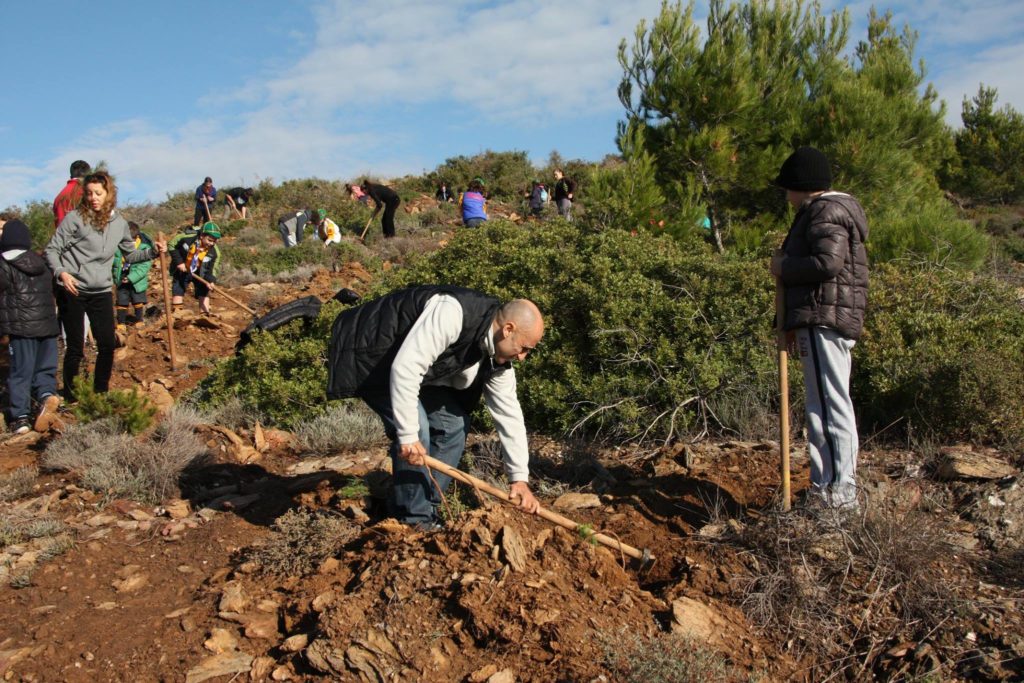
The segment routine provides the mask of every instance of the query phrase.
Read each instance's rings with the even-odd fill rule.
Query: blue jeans
[[[439,521],[438,509],[441,504],[441,492],[446,491],[451,481],[450,477],[436,471],[432,473],[437,485],[432,482],[425,467],[411,465],[399,456],[400,446],[398,442],[389,393],[362,395],[363,400],[382,418],[386,433],[391,440],[390,454],[392,459],[393,478],[389,504],[389,514],[404,523],[412,525],[429,525]],[[455,390],[443,387],[422,387],[418,403],[420,432],[419,438],[431,456],[453,467],[457,467],[464,450],[471,419],[460,403],[458,394]]]
[[[11,336],[9,340],[10,368],[8,380],[9,397],[10,401],[9,416],[12,420],[29,416],[31,409],[31,398],[33,394],[40,403],[48,396],[57,394],[57,337],[31,338]]]

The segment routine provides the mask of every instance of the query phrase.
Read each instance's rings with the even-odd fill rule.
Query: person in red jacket
[[[56,228],[70,211],[76,209],[80,203],[83,195],[82,184],[82,179],[91,172],[90,164],[82,160],[75,160],[70,167],[70,177],[65,186],[56,197],[53,203],[54,227]]]

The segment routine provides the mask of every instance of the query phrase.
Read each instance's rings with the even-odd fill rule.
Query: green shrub
[[[275,532],[264,545],[253,548],[249,553],[249,559],[254,562],[261,573],[291,576],[307,575],[317,570],[324,560],[339,553],[347,543],[356,537],[360,530],[360,526],[343,517],[322,513],[310,512],[302,509],[288,511],[276,520],[274,527]]]
[[[652,638],[646,638],[624,630],[616,633],[598,632],[598,640],[602,644],[605,655],[605,663],[615,675],[613,679],[633,683],[647,683],[655,681],[662,683],[723,683],[727,681],[742,680],[740,672],[733,667],[725,656],[711,649],[693,637],[671,633],[662,634]]]
[[[1024,436],[1024,396],[1019,389],[1024,383],[1024,311],[1011,287],[985,276],[934,268],[911,268],[890,263],[874,269],[869,318],[863,338],[856,348],[853,381],[854,401],[862,415],[862,432],[902,420],[903,432],[944,441],[970,439],[1001,443],[1020,443]]]
[[[257,333],[240,354],[220,363],[197,388],[189,400],[205,408],[214,408],[229,402],[240,404],[238,409],[269,424],[274,424],[291,430],[326,412],[327,404],[325,399],[327,351],[326,345],[332,322],[342,307],[337,302],[329,301],[323,306],[319,318],[307,327],[303,321],[294,321],[270,333]]]
[[[517,370],[520,398],[531,428],[556,434],[586,434],[618,439],[659,439],[708,433],[761,437],[773,431],[777,400],[775,354],[771,338],[772,286],[763,260],[712,255],[707,247],[695,250],[670,237],[616,230],[593,232],[559,221],[523,228],[498,219],[474,231],[460,231],[444,249],[422,257],[375,282],[370,297],[413,284],[456,284],[486,291],[503,300],[521,296],[534,300],[545,314],[548,328],[541,346]],[[853,390],[864,434],[895,422],[928,437],[1015,441],[1024,436],[1020,387],[1024,380],[1024,314],[1009,286],[967,272],[888,263],[874,269],[865,334],[855,350]],[[285,427],[300,425],[325,411],[326,345],[339,305],[330,303],[306,333],[299,323],[260,336],[239,356],[220,365],[199,388],[200,401],[215,405],[237,395],[247,409]],[[794,388],[792,402],[799,408],[800,392]]]
[[[80,422],[86,423],[98,420],[110,420],[121,430],[133,434],[138,434],[147,429],[152,425],[157,409],[151,402],[134,387],[130,390],[113,390],[103,393],[96,392],[89,377],[81,373],[74,381],[74,392],[79,402],[73,407],[73,413]]]
[[[343,265],[352,261],[359,261],[371,267],[377,267],[375,261],[362,249],[352,244],[344,242],[324,248],[323,244],[308,234],[305,240],[293,248],[285,248],[279,244],[255,246],[227,244],[221,248],[225,263],[230,265],[232,269],[239,270],[247,269],[258,275],[266,276],[294,270],[302,265],[312,265],[336,271]]]

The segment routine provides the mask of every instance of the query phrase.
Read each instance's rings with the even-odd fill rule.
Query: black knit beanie
[[[812,147],[800,147],[784,161],[774,184],[787,190],[802,191],[813,191],[828,190],[831,186],[832,177],[828,159],[823,153]]]
[[[17,249],[24,249],[26,250],[31,248],[31,236],[28,227],[20,220],[15,219],[5,223],[2,230],[2,236],[0,236],[0,252]]]

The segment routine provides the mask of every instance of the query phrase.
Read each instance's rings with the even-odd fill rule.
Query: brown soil
[[[300,457],[284,434],[270,433],[265,446],[247,431],[232,436],[263,450],[246,452],[245,463],[224,431],[202,428],[213,458],[182,481],[182,499],[156,508],[102,497],[62,474],[42,474],[31,494],[0,506],[0,511],[55,515],[73,529],[76,543],[67,553],[39,565],[25,588],[0,587],[0,674],[5,680],[38,681],[322,680],[541,681],[618,680],[605,655],[631,637],[653,638],[672,630],[688,631],[730,661],[733,679],[822,680],[836,663],[820,659],[813,644],[759,629],[742,609],[742,579],[758,571],[757,560],[741,539],[773,511],[779,483],[777,447],[770,443],[708,443],[647,453],[618,450],[590,452],[593,465],[584,490],[597,492],[596,507],[561,511],[575,520],[652,552],[657,561],[647,570],[604,546],[462,490],[471,508],[441,533],[421,533],[383,518],[378,498],[343,499],[338,490],[363,475],[375,495],[386,486],[388,464],[384,449],[334,454],[331,458]],[[942,566],[972,582],[976,605],[932,632],[905,643],[912,623],[888,633],[869,633],[857,668],[842,666],[848,677],[894,679],[908,675],[919,653],[941,653],[943,679],[1019,680],[1024,674],[1024,627],[1019,609],[1024,593],[1019,571],[997,579],[954,554]],[[250,316],[220,300],[211,319],[183,314],[176,344],[189,362],[172,374],[159,317],[132,331],[127,353],[115,364],[115,387],[165,385],[176,398],[194,386],[210,369],[206,359],[228,356]],[[251,560],[252,551],[275,537],[274,521],[296,507],[350,519],[354,539],[303,575],[277,575]],[[967,556],[981,562],[986,529],[1004,529],[1021,522],[1004,509],[1020,483],[972,483],[954,496],[972,502],[975,518],[957,506],[931,508]],[[265,308],[308,293],[327,298],[343,285],[359,289],[366,280],[356,271],[318,274],[300,292],[271,284],[227,290],[247,303],[261,287]],[[863,454],[862,475],[871,490],[904,486],[908,470],[921,459],[906,452],[876,451]],[[560,444],[536,438],[540,476],[564,492],[572,467]],[[50,437],[17,437],[0,445],[0,474],[36,462]],[[806,462],[796,457],[794,488],[806,486]],[[862,605],[849,604],[851,618],[865,618]],[[707,610],[703,617],[680,611],[695,604]],[[1021,547],[1002,534],[1002,551]],[[982,520],[982,506],[998,511]]]

